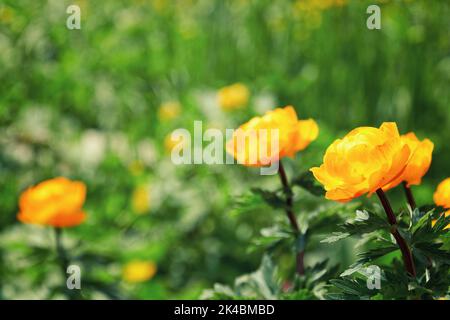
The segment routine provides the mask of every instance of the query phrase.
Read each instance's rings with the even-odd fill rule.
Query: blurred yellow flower
[[[235,131],[231,140],[227,142],[226,149],[229,154],[233,155],[236,160],[240,163],[247,166],[254,166],[259,167],[277,161],[286,156],[293,157],[295,153],[304,149],[313,141],[317,138],[319,131],[317,123],[313,119],[303,120],[298,120],[295,109],[291,106],[283,108],[278,108],[274,110],[266,112],[264,116],[260,117],[255,117],[246,123],[241,125],[239,129]],[[271,130],[278,130],[278,152],[275,154],[271,154],[271,147],[274,143],[271,139]],[[251,136],[251,132],[255,134],[255,139],[245,142],[245,145],[240,146],[240,141],[245,141],[245,137]],[[261,155],[261,148],[267,148],[265,154]]]
[[[158,110],[158,117],[160,121],[166,121],[171,120],[177,117],[178,117],[181,112],[181,106],[178,102],[174,101],[169,101],[171,102],[166,102],[161,105]]]
[[[156,274],[157,268],[156,264],[150,261],[131,261],[124,266],[122,276],[124,280],[131,283],[135,283],[144,282],[152,278]]]
[[[434,194],[433,198],[436,205],[443,207],[447,209],[450,209],[450,178],[447,178],[438,185],[437,189]]]
[[[337,7],[344,6],[347,2],[347,0],[298,0],[294,2],[294,7],[302,11],[326,10],[332,7]]]
[[[367,193],[371,194],[390,183],[403,173],[408,162],[411,152],[407,144],[403,143],[395,123],[383,123],[380,128],[368,127],[362,127],[354,129],[343,138],[335,140],[327,149],[321,166],[310,169],[317,180],[324,185],[327,199],[342,202],[346,202]]]
[[[133,192],[132,199],[132,206],[134,211],[138,214],[143,214],[148,212],[150,208],[150,191],[148,186],[146,185],[141,185],[136,188]]]
[[[6,24],[8,24],[13,21],[14,16],[14,12],[9,8],[11,7],[4,6],[0,6],[0,22]]]
[[[86,215],[82,208],[85,201],[86,193],[86,187],[84,183],[77,181],[72,181],[63,177],[59,177],[42,182],[35,186],[29,188],[21,194],[19,201],[19,212],[17,216],[18,220],[25,223],[53,226],[54,227],[70,227],[78,225],[85,221]]]
[[[420,185],[422,178],[428,170],[431,164],[434,145],[428,138],[420,141],[413,132],[401,136],[402,142],[408,146],[411,152],[408,163],[403,174],[384,187],[383,190],[388,190],[395,187],[403,181],[407,182],[408,188],[412,185]]]
[[[173,148],[177,145],[178,145],[179,141],[175,140],[172,140],[171,133],[167,135],[164,140],[164,144],[165,152],[169,154],[171,153]]]
[[[248,104],[250,93],[248,89],[244,84],[240,83],[236,83],[229,86],[224,87],[219,90],[217,96],[219,105],[222,109],[227,111],[237,109],[244,107]]]
[[[305,27],[310,28],[316,28],[320,26],[322,18],[322,11],[327,10],[333,7],[339,7],[344,6],[347,2],[347,0],[298,0],[293,3],[293,10],[294,16],[299,17],[304,17],[307,23]]]

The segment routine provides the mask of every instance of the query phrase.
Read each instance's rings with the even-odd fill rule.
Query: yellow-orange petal
[[[67,179],[62,177],[59,177],[42,182],[35,186],[29,188],[21,194],[19,201],[19,212],[17,216],[18,220],[24,223],[38,224],[59,227],[69,227],[77,225],[83,222],[87,215],[82,211],[82,207],[85,201],[86,193],[86,187],[84,183]]]
[[[436,205],[443,207],[447,209],[450,209],[450,178],[447,178],[439,184],[433,196],[434,201]]]

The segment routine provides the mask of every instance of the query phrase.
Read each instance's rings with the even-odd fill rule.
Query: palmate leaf
[[[233,208],[230,213],[234,215],[238,215],[260,210],[268,206],[275,208],[285,208],[285,201],[275,192],[265,190],[258,188],[252,188],[251,190],[240,196],[235,199],[233,204]]]
[[[358,254],[359,260],[358,258],[358,263],[364,264],[365,263],[371,262],[398,249],[400,249],[396,246],[392,245],[390,246],[372,249],[368,251]]]
[[[376,294],[376,292],[372,291],[367,288],[367,282],[360,279],[341,278],[343,279],[334,279],[329,282],[335,287],[339,289],[344,294],[357,297],[357,299],[364,298],[368,298],[372,295]]]
[[[309,211],[307,215],[303,215],[307,220],[308,225],[310,230],[314,230],[314,234],[326,234],[331,232],[335,230],[336,226],[342,224],[344,220],[343,216],[344,217],[348,216],[348,212],[353,212],[360,207],[360,203],[348,203],[336,205],[337,204],[322,205],[312,211]]]
[[[360,300],[359,296],[353,295],[342,293],[328,293],[325,295],[325,299],[328,300]]]
[[[412,236],[411,240],[412,244],[417,243],[423,243],[441,239],[441,237],[448,236],[449,229],[446,229],[446,227],[450,222],[450,216],[446,217],[442,214],[438,217],[434,225],[432,224],[433,219],[432,218],[433,210],[423,215],[411,229]]]
[[[418,251],[422,254],[435,260],[445,264],[450,265],[450,254],[447,250],[442,250],[441,248],[443,244],[442,243],[438,243],[420,242],[422,243],[418,243],[414,244],[414,249]]]
[[[228,286],[217,283],[213,285],[213,289],[207,289],[203,291],[200,297],[201,300],[226,300],[237,299],[240,297],[237,297],[234,291]]]
[[[333,232],[331,236],[329,236],[321,241],[323,243],[330,243],[335,242],[353,235],[361,235],[384,229],[389,230],[389,224],[381,217],[374,213],[364,210],[365,211],[357,210],[356,213],[356,218],[352,222],[348,222],[339,226],[342,231],[338,232]]]
[[[280,287],[277,278],[277,269],[268,255],[265,255],[258,270],[250,274],[244,275],[236,279],[234,287],[235,287],[235,291],[239,296],[263,299],[276,299],[276,298],[280,291]]]
[[[450,223],[450,216],[447,216],[447,218],[444,214],[440,214],[438,218],[435,222],[435,223],[432,227],[432,229],[433,233],[441,235],[445,235],[448,234],[449,229],[447,228]]]
[[[350,233],[344,232],[333,232],[331,235],[324,239],[319,242],[324,243],[333,243],[346,238],[350,236]]]
[[[356,272],[360,272],[364,267],[367,263],[372,262],[377,259],[398,249],[398,247],[393,245],[388,246],[379,248],[375,248],[365,252],[358,254],[358,258],[357,262],[353,264],[339,276],[344,277],[351,275]]]
[[[258,188],[252,188],[251,191],[253,193],[260,196],[267,204],[276,209],[284,209],[286,208],[286,204],[285,200],[276,193],[276,192],[265,190]]]
[[[356,214],[357,216],[355,220],[350,223],[346,223],[340,227],[345,231],[351,234],[351,235],[362,234],[370,233],[378,230],[383,229],[389,230],[390,226],[384,217],[381,217],[374,213],[365,210],[363,211],[357,210]]]
[[[329,263],[328,259],[325,260],[317,263],[312,267],[308,267],[305,273],[309,275],[308,281],[312,284],[316,283],[320,281],[326,281],[336,276],[338,272],[340,266],[336,265],[329,267],[327,267],[328,261]]]
[[[260,267],[255,272],[243,275],[236,278],[233,288],[219,284],[214,285],[213,289],[205,290],[200,297],[203,299],[277,299],[281,292],[277,272],[277,268],[268,255],[264,255]]]
[[[307,191],[313,195],[318,196],[323,196],[325,195],[325,191],[321,185],[319,184],[310,171],[306,171],[293,179],[292,181],[292,185],[300,187]]]
[[[285,230],[279,226],[275,225],[275,226],[269,228],[265,228],[261,230],[261,236],[254,239],[250,247],[249,246],[249,251],[252,252],[261,247],[263,247],[268,250],[272,250],[280,245],[287,240],[292,240],[292,235],[289,231]]]
[[[233,202],[233,207],[230,212],[231,215],[237,216],[243,214],[244,214],[258,210],[266,206],[266,205],[259,195],[253,194],[252,192],[248,192],[244,194],[237,197]]]

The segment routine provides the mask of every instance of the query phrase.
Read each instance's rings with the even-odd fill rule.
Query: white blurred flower
[[[30,164],[33,160],[34,154],[30,145],[23,143],[6,143],[8,144],[4,145],[4,150],[5,154],[9,156],[13,159],[19,163],[23,165]]]
[[[194,94],[197,103],[200,109],[205,116],[208,122],[215,123],[223,123],[224,113],[219,106],[217,99],[217,92],[214,90],[197,90]]]
[[[277,106],[275,97],[271,94],[267,92],[263,92],[258,94],[254,97],[254,107],[256,112],[260,114],[263,114],[268,111],[273,109]]]
[[[49,127],[51,119],[51,115],[48,109],[42,106],[35,106],[27,108],[22,114],[17,124],[20,135],[25,136],[32,139],[32,141],[39,142],[46,142],[50,139],[50,134]]]
[[[130,145],[127,137],[124,133],[120,132],[115,132],[109,136],[108,142],[109,148],[122,162],[127,163],[131,161],[132,159],[132,155]]]
[[[90,167],[94,167],[98,166],[100,162],[104,159],[106,148],[106,139],[105,135],[101,131],[95,130],[90,129],[85,131],[82,136],[79,143],[79,147],[80,161],[82,166]]]
[[[149,139],[147,139],[139,142],[137,146],[138,160],[142,161],[144,164],[149,165],[155,163],[156,159],[156,149],[153,142]]]

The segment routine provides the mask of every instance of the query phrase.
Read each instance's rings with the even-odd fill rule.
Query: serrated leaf
[[[440,250],[443,245],[442,243],[417,243],[415,244],[414,245],[414,249],[419,251],[424,255],[433,259],[441,262],[446,264],[450,264],[450,254],[449,252],[445,250]]]
[[[365,283],[363,284],[362,284],[356,280],[348,279],[332,279],[334,280],[330,280],[330,283],[347,294],[358,296],[368,295],[368,290]]]
[[[341,272],[340,277],[345,277],[350,275],[358,271],[362,268],[363,268],[363,264],[361,263],[356,263],[354,264],[353,264],[346,270],[342,273]]]
[[[358,260],[359,263],[366,263],[372,261],[381,257],[396,250],[398,250],[398,246],[389,246],[387,247],[377,248],[358,254],[359,259]]]
[[[369,219],[369,213],[365,210],[356,210],[356,216],[355,221],[365,221]]]
[[[292,185],[299,186],[313,195],[318,196],[323,196],[325,195],[325,191],[321,185],[317,183],[317,181],[314,177],[311,171],[306,171],[292,180]]]
[[[326,238],[320,241],[322,243],[333,243],[346,238],[350,236],[350,233],[337,232],[333,232],[331,236],[329,236]]]
[[[274,208],[279,209],[285,209],[286,205],[285,200],[281,197],[275,192],[270,191],[261,189],[259,188],[252,188],[251,190],[254,194],[258,195],[269,205]]]

